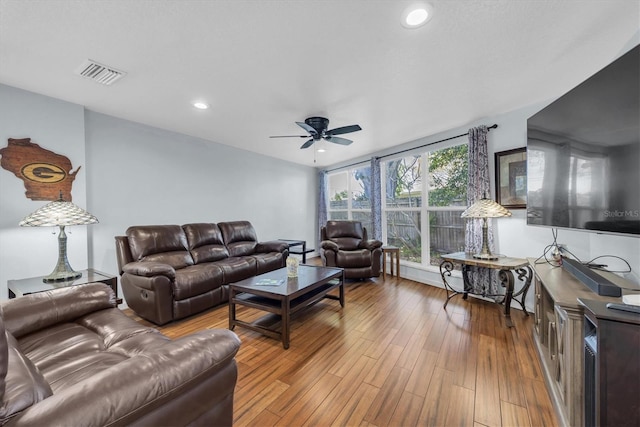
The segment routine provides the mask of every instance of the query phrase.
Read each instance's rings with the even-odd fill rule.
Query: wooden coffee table
[[[283,268],[234,283],[230,284],[229,311],[229,329],[233,330],[237,326],[241,326],[282,341],[284,349],[288,349],[290,342],[290,325],[291,315],[326,298],[338,300],[344,308],[344,274],[341,268],[324,267],[302,265],[298,266],[298,278],[287,278],[287,269]],[[270,313],[253,322],[249,322],[237,319],[236,314],[236,305],[246,306]],[[337,287],[339,291],[339,296],[328,294]],[[268,321],[273,319],[274,314],[278,318],[269,325]]]

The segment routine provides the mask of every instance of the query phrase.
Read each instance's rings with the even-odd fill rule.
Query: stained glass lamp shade
[[[487,218],[503,217],[507,217],[511,216],[511,212],[496,202],[490,199],[482,198],[477,201],[463,212],[461,215],[462,218],[479,218],[483,219],[482,234],[482,247],[481,252],[473,255],[474,258],[485,259],[489,260],[498,258],[498,256],[493,255],[489,249],[488,244],[488,231]]]
[[[24,218],[19,224],[21,226],[31,226],[35,227],[58,226],[60,229],[58,240],[58,245],[59,251],[57,264],[51,274],[43,279],[44,282],[52,282],[73,280],[81,276],[81,273],[73,270],[70,265],[67,258],[67,237],[64,230],[65,226],[76,225],[84,225],[98,223],[98,219],[94,216],[70,202],[64,201],[61,195],[58,200],[51,202]]]

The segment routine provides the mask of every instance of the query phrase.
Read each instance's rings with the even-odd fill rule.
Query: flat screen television
[[[529,118],[527,122],[527,224],[628,235],[640,237],[640,44]]]

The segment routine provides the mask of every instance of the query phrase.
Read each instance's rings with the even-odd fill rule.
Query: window
[[[385,202],[383,209],[383,221],[386,225],[386,240],[389,245],[400,247],[400,258],[417,263],[422,262],[422,206],[423,184],[422,180],[423,160],[422,155],[417,155],[389,161],[384,164],[385,176],[384,180]]]
[[[372,227],[371,222],[371,199],[370,195],[371,181],[371,167],[363,167],[355,169],[351,169],[328,175],[328,195],[329,199],[328,218],[334,220],[353,220],[360,221],[367,230],[370,237]]]
[[[383,208],[383,235],[388,244],[399,247],[401,259],[411,262],[429,265],[440,265],[440,255],[464,250],[464,223],[460,215],[466,207],[466,199],[468,164],[467,144],[447,148],[427,152],[385,162],[383,166],[383,195],[385,202]],[[429,172],[424,175],[425,170]]]
[[[381,164],[383,241],[400,248],[400,257],[403,261],[424,265],[439,265],[441,261],[440,255],[464,250],[465,222],[460,216],[466,208],[466,199],[468,175],[468,148],[466,144],[424,152],[385,161]],[[328,218],[335,220],[357,220],[362,222],[371,235],[371,171],[370,166],[333,173],[328,176],[328,193],[329,201]]]

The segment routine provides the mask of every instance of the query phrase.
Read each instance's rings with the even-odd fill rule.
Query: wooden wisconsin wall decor
[[[71,188],[80,167],[73,172],[71,161],[67,157],[43,148],[32,142],[30,138],[15,139],[9,138],[7,147],[0,149],[0,166],[13,174],[23,181],[26,189],[26,197],[35,201],[51,201],[58,200],[61,194],[64,201],[72,201]]]

